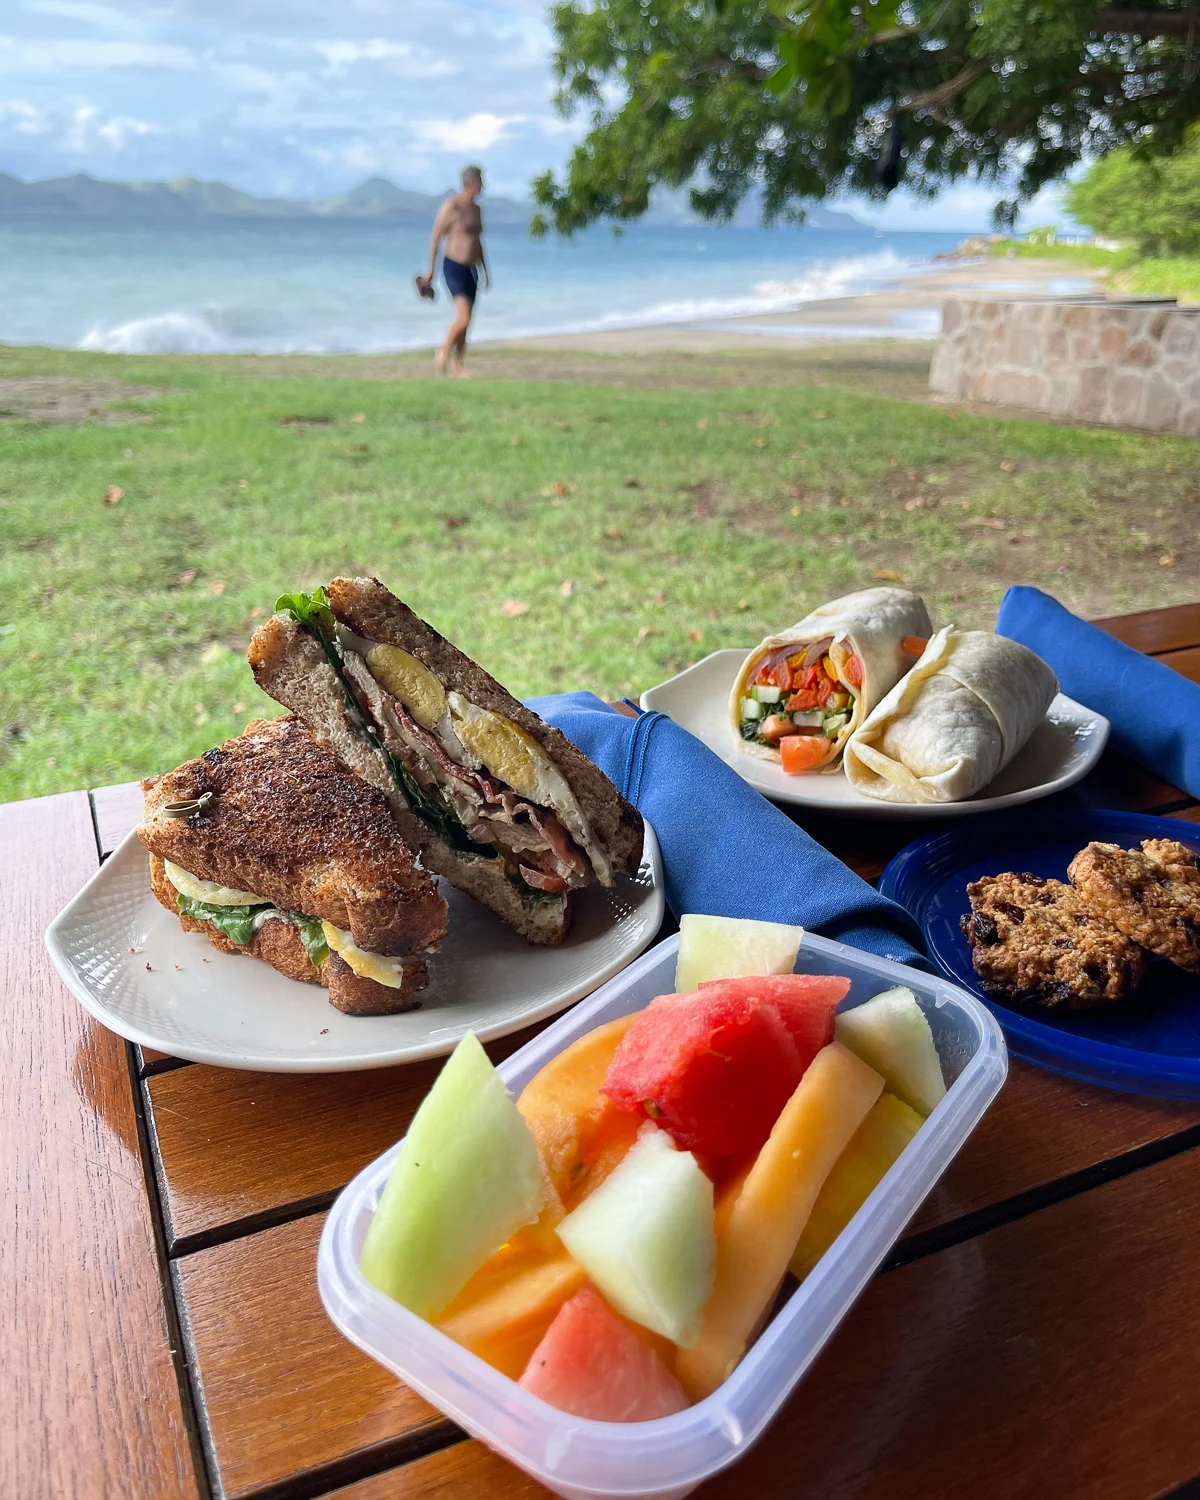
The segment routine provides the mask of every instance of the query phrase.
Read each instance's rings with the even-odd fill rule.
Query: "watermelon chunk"
[[[747,1153],[760,1147],[804,1072],[806,1062],[776,1008],[757,998],[727,994],[718,983],[690,995],[658,997],[634,1022],[618,1046],[606,1074],[602,1091],[623,1109],[638,1110],[657,1121],[681,1149],[715,1157]]]
[[[698,989],[702,995],[718,989],[723,994],[746,998],[758,998],[774,1006],[793,1037],[806,1067],[821,1049],[833,1040],[837,1006],[850,990],[850,979],[837,976],[789,974],[734,978],[703,982]]]
[[[654,1420],[684,1410],[689,1404],[682,1387],[646,1340],[613,1311],[591,1285],[587,1284],[562,1306],[521,1376],[520,1386],[563,1412],[600,1421],[631,1422]]]

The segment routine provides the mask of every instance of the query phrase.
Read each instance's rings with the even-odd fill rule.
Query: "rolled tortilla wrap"
[[[827,652],[840,682],[853,693],[849,720],[834,740],[824,761],[815,770],[835,767],[847,741],[880,700],[912,665],[914,658],[901,649],[905,637],[929,638],[933,629],[923,600],[911,590],[895,587],[879,587],[859,591],[822,605],[791,627],[767,638],[749,653],[733,685],[729,704],[730,728],[743,752],[779,763],[782,757],[776,748],[741,737],[741,700],[747,695],[761,666],[772,653],[789,646],[800,652],[822,640],[830,640]],[[861,665],[861,681],[857,686],[847,681],[846,668],[851,657],[856,655]]]
[[[893,802],[940,803],[965,800],[988,785],[1026,743],[1059,689],[1054,673],[1042,659],[1015,641],[987,632],[956,632],[949,626],[935,635],[914,669],[891,689],[852,737],[845,752],[845,772],[853,787],[870,795]]]

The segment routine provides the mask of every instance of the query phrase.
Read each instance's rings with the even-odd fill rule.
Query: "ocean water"
[[[427,233],[422,228],[375,221],[319,220],[312,222],[228,220],[169,227],[109,223],[0,222],[0,341],[125,352],[384,352],[431,346],[442,338],[450,299],[440,283],[436,304],[420,301],[412,277],[426,265]],[[951,233],[881,233],[868,229],[724,227],[658,228],[634,226],[617,239],[605,228],[567,240],[532,241],[522,227],[504,226],[488,232],[485,242],[495,282],[491,292],[481,291],[473,334],[475,340],[669,323],[705,323],[724,318],[757,318],[816,301],[874,291],[929,270],[932,255],[953,247],[961,237]]]

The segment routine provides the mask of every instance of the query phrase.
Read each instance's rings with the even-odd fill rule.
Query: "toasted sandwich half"
[[[288,715],[274,721],[254,720],[241,735],[166,774],[143,782],[146,803],[137,835],[150,851],[152,891],[161,903],[178,915],[185,930],[203,932],[217,949],[262,958],[288,977],[324,986],[334,1007],[351,1015],[382,1015],[412,1009],[428,978],[422,955],[435,948],[447,927],[447,902],[400,835],[385,798],[318,743],[298,718]]]
[[[544,722],[373,578],[338,578],[312,595],[285,595],[251,641],[248,655],[256,680],[265,691],[296,713],[342,760],[388,799],[403,839],[419,851],[424,865],[487,906],[532,944],[561,944],[570,926],[573,894],[594,880],[611,887],[618,872],[635,873],[644,844],[642,819],[602,772],[559,731]]]

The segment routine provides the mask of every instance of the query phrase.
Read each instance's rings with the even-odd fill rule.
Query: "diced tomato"
[[[927,639],[914,636],[906,636],[901,642],[902,650],[905,654],[915,657],[920,657],[924,652],[928,643]]]
[[[763,720],[759,733],[761,737],[769,743],[777,743],[783,736],[793,734],[795,727],[791,720],[782,714],[774,713]]]
[[[827,760],[832,747],[831,742],[823,735],[808,735],[790,734],[779,740],[778,747],[781,754],[783,771],[787,774],[799,774],[815,769]]]
[[[855,652],[849,656],[844,665],[841,674],[844,681],[855,687],[861,686],[862,680],[862,662]]]
[[[803,670],[798,677],[798,685],[802,688],[812,688],[818,683],[824,674],[819,662]]]
[[[788,713],[804,710],[810,710],[817,707],[819,703],[819,699],[817,691],[810,689],[805,689],[792,695],[787,701],[785,706]]]
[[[773,671],[771,667],[767,665],[761,665],[758,670],[755,679],[756,685],[765,686],[774,685]]]
[[[835,682],[828,677],[824,677],[820,683],[817,690],[817,706],[824,706],[828,701],[834,692],[836,687]]]

